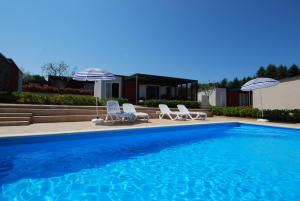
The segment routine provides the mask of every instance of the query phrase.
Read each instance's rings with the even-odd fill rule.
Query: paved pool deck
[[[268,123],[259,123],[255,120],[257,119],[226,117],[212,117],[205,120],[194,120],[178,121],[174,121],[166,119],[150,119],[149,122],[138,121],[134,124],[130,123],[119,123],[113,124],[108,122],[103,125],[95,125],[90,122],[71,122],[49,123],[38,123],[25,126],[8,126],[0,127],[0,137],[22,136],[54,134],[73,132],[95,131],[110,130],[121,129],[142,128],[153,127],[166,126],[179,125],[202,124],[220,123],[231,122],[240,122],[251,123],[261,125],[269,125],[285,127],[294,128],[300,128],[300,123],[295,124],[267,122]]]

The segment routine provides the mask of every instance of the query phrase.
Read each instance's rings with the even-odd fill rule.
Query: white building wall
[[[282,80],[280,80],[281,83],[276,86],[268,88],[253,91],[253,107],[256,108],[261,108],[260,93],[259,94],[260,90],[262,94],[263,109],[300,109],[300,76],[296,77]]]
[[[213,106],[226,106],[227,102],[227,92],[226,88],[216,88],[211,94],[209,97],[209,104]],[[202,102],[202,96],[205,96],[205,93],[200,91],[197,95],[197,100],[201,102]]]

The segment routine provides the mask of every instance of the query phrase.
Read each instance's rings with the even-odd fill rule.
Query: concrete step
[[[96,117],[96,115],[64,115],[60,116],[56,115],[54,116],[33,116],[32,119],[33,117],[32,121],[35,123],[45,123],[62,122],[69,122],[86,121],[90,121]],[[153,113],[149,114],[150,118],[158,118],[158,115]],[[106,115],[106,113],[104,114],[99,114],[99,117],[103,119],[105,119]]]
[[[96,111],[94,110],[74,109],[31,109],[13,108],[0,108],[0,114],[3,113],[30,113],[34,116],[53,116],[72,115],[96,115]],[[149,114],[156,114],[156,110],[138,110],[136,111],[145,112]],[[101,109],[100,111],[99,109],[99,114],[105,114],[106,116],[106,110]]]
[[[49,115],[50,116],[54,116],[59,115],[57,116],[64,115],[91,115],[96,114],[96,112],[95,110],[77,109],[39,109],[21,108],[0,108],[0,113],[32,113],[33,116],[45,116]],[[99,109],[99,113],[106,113],[106,110],[102,110],[104,109],[100,110]]]
[[[31,123],[28,121],[2,121],[1,123],[0,121],[0,126],[21,126],[28,125]]]
[[[0,103],[0,108],[19,108],[36,109],[84,109],[82,108],[87,109],[93,110],[94,108],[95,110],[95,106],[83,106],[77,105],[79,106],[73,105],[47,105],[29,104],[12,104]],[[99,106],[99,108],[107,108],[104,106]]]
[[[30,122],[31,121],[31,117],[0,117],[0,122],[9,121],[26,121]]]
[[[31,117],[32,115],[32,113],[0,113],[0,117]]]
[[[57,116],[33,116],[33,122],[36,123],[45,123],[62,122],[70,122],[85,121],[89,121],[96,117],[94,116],[96,115],[67,115],[59,116],[55,115]],[[104,115],[100,115],[101,118],[105,118],[105,116]]]

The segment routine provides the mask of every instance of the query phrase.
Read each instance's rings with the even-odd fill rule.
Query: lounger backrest
[[[123,106],[123,111],[125,112],[132,113],[136,113],[136,111],[134,105],[129,103],[125,103],[121,106]]]
[[[189,113],[189,110],[185,107],[187,106],[183,105],[179,104],[180,105],[177,105],[178,110],[182,113],[187,113],[185,114]]]
[[[159,106],[161,113],[166,114],[168,113],[172,113],[169,108],[166,104],[159,104]]]
[[[118,101],[113,101],[112,99],[111,101],[107,101],[107,113],[117,113],[121,112],[120,109],[120,107]]]

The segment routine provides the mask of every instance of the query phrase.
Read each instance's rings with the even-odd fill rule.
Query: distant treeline
[[[222,81],[214,83],[200,83],[199,86],[200,90],[206,88],[208,86],[221,88],[236,89],[240,88],[244,84],[248,81],[257,77],[265,77],[272,78],[277,80],[295,76],[299,75],[300,77],[300,68],[295,64],[294,64],[289,67],[282,65],[276,66],[272,64],[270,64],[266,67],[262,66],[259,68],[254,76],[245,77],[241,79],[235,78],[234,80],[230,81],[228,81],[225,77]]]

